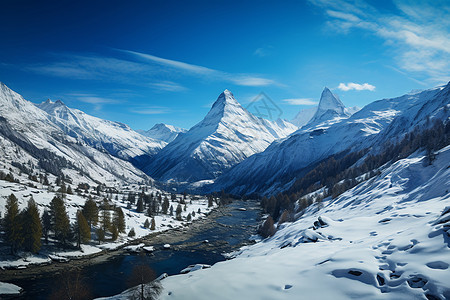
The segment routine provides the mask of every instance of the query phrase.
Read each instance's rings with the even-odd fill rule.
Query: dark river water
[[[177,244],[172,244],[176,250],[162,250],[162,245],[154,245],[156,249],[152,254],[141,253],[137,254],[120,254],[109,259],[105,262],[82,268],[82,275],[91,292],[94,297],[102,297],[115,295],[130,287],[127,284],[134,266],[144,264],[149,266],[159,275],[165,273],[173,276],[189,265],[198,263],[213,264],[226,259],[222,254],[230,252],[243,243],[247,242],[251,235],[255,234],[260,212],[257,201],[236,201],[228,205],[224,215],[215,218],[214,227],[206,226],[187,239]],[[49,275],[41,278],[16,280],[11,282],[22,287],[26,291],[19,299],[48,299],[58,281],[55,277]],[[207,247],[202,242],[207,239],[213,247]],[[188,244],[193,246],[183,247],[177,248],[181,244]],[[245,211],[238,208],[245,208]]]

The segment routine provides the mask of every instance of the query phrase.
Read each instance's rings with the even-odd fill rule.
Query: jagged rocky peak
[[[322,93],[317,110],[314,115],[308,123],[308,124],[331,120],[337,117],[348,117],[349,115],[346,110],[345,106],[341,101],[338,96],[334,94],[326,87],[325,87]]]
[[[332,110],[336,112],[341,114],[344,113],[345,107],[337,95],[333,94],[327,87],[325,87],[322,93],[318,108],[318,112],[323,111],[324,112],[328,110]]]

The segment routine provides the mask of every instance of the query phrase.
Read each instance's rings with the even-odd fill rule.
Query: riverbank
[[[217,241],[192,241],[184,243],[194,236],[200,231],[217,226],[228,226],[228,225],[217,223],[216,219],[228,214],[233,208],[229,206],[212,209],[207,215],[181,227],[159,232],[152,233],[146,236],[125,244],[114,250],[103,250],[97,253],[72,259],[68,262],[54,262],[44,265],[29,265],[26,269],[4,270],[0,270],[0,280],[5,282],[25,279],[30,279],[34,280],[38,278],[57,275],[63,270],[72,269],[82,269],[97,264],[103,263],[117,256],[127,253],[126,246],[142,243],[149,245],[154,246],[156,250],[162,250],[164,244],[171,244],[171,250],[178,251],[192,248],[205,249],[211,249],[211,252],[225,242]]]

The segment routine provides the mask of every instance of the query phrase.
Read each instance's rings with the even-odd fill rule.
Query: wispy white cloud
[[[163,91],[167,91],[178,92],[187,90],[187,88],[181,85],[171,81],[163,81],[159,82],[154,82],[150,83],[150,86],[155,89]]]
[[[264,57],[269,56],[272,52],[273,46],[268,45],[270,46],[265,46],[257,48],[253,53],[253,55],[260,57]]]
[[[166,114],[171,112],[171,109],[167,107],[155,106],[149,106],[151,107],[135,108],[130,109],[130,112],[138,114],[149,115],[162,114]]]
[[[373,85],[366,83],[361,84],[350,82],[346,84],[342,83],[339,84],[338,89],[345,91],[353,90],[360,91],[366,90],[370,91],[374,91],[376,87]]]
[[[98,96],[93,94],[74,93],[72,94],[68,94],[66,95],[73,98],[76,100],[87,103],[94,104],[114,104],[121,103],[122,101],[115,99],[107,98]]]
[[[260,86],[277,85],[276,81],[253,74],[239,73],[230,73],[218,70],[196,65],[174,60],[159,57],[152,55],[129,50],[117,49],[118,51],[129,54],[135,58],[139,58],[143,61],[154,63],[176,70],[185,72],[192,75],[203,77],[203,79],[230,82],[237,85],[246,86]]]
[[[324,9],[325,14],[331,18],[326,24],[339,32],[347,33],[354,28],[366,30],[383,39],[398,62],[398,67],[403,70],[422,77],[427,77],[427,80],[436,83],[447,82],[450,78],[450,2],[443,0],[437,0],[433,2],[394,0],[394,4],[399,13],[395,14],[379,11],[373,6],[364,1],[326,0],[308,0],[313,4]]]
[[[284,102],[290,105],[314,105],[319,104],[315,101],[314,101],[310,98],[296,98],[292,99],[287,99],[281,100]]]

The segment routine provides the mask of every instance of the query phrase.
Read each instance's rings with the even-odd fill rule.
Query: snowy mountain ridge
[[[155,154],[165,146],[166,142],[156,140],[142,135],[134,131],[128,126],[122,123],[105,120],[89,115],[79,110],[67,107],[60,99],[55,102],[48,100],[36,106],[51,115],[50,119],[55,125],[59,127],[67,134],[92,146],[100,149],[103,148],[112,155],[128,160],[135,157],[145,155],[151,156]]]
[[[286,138],[275,141],[265,151],[256,154],[235,166],[221,176],[211,186],[205,187],[209,191],[219,191],[223,189],[234,194],[247,194],[256,193],[272,194],[288,188],[293,179],[302,176],[307,167],[334,154],[344,151],[350,152],[369,148],[380,143],[375,142],[386,139],[390,132],[395,133],[389,138],[398,138],[398,135],[405,131],[404,120],[409,120],[408,130],[412,130],[419,120],[426,120],[424,112],[430,114],[434,111],[440,111],[439,118],[447,118],[449,114],[444,112],[444,104],[450,102],[448,94],[449,84],[445,89],[435,88],[414,94],[409,94],[396,98],[379,100],[369,104],[351,116],[344,116],[342,105],[331,106],[337,109],[323,110],[324,114],[315,114],[320,118],[326,115],[331,118],[322,122],[317,119],[311,121],[306,125]],[[336,103],[337,99],[325,90],[327,102]],[[420,118],[417,116],[419,110],[423,112]],[[387,126],[392,122],[392,127]]]
[[[165,142],[168,143],[172,142],[180,133],[184,133],[188,130],[181,128],[175,126],[162,123],[157,123],[159,124],[156,124],[150,129],[146,131],[142,130],[136,130],[143,135],[151,138],[156,140],[160,140]]]
[[[69,129],[64,132],[61,119],[50,115],[1,83],[0,88],[0,158],[4,166],[9,166],[14,169],[12,163],[27,164],[34,171],[49,172],[59,176],[63,174],[70,177],[75,182],[86,182],[90,184],[102,183],[114,186],[123,182],[129,181],[138,182],[150,180],[150,178],[127,161],[113,156],[102,147],[94,147],[79,139],[74,133],[68,134]],[[65,111],[69,120],[77,114],[72,115],[70,110],[65,108],[61,102],[49,104],[57,109],[63,115]],[[116,124],[118,130],[123,130],[120,124]],[[78,118],[76,120],[82,123],[82,119]]]
[[[230,91],[225,90],[217,99],[204,119],[185,133],[181,134],[173,141],[157,154],[154,159],[145,169],[147,173],[162,181],[193,182],[215,178],[225,170],[242,161],[246,158],[265,149],[274,140],[285,137],[297,129],[295,125],[280,120],[273,122],[255,116],[242,107],[236,100]]]

